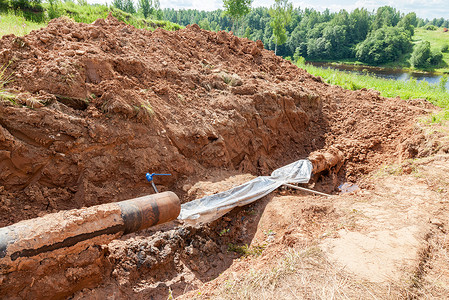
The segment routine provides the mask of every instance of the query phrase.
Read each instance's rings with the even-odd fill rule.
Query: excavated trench
[[[310,156],[317,169],[310,188],[333,194],[342,182],[357,182],[363,186],[359,179],[385,163],[426,155],[432,149],[419,129],[414,126],[416,118],[432,109],[426,101],[407,103],[397,98],[391,99],[380,97],[378,92],[371,90],[350,91],[327,84],[263,48],[262,43],[238,38],[226,32],[207,32],[194,25],[176,32],[139,30],[109,17],[90,24],[77,24],[65,19],[53,20],[47,27],[23,37],[5,36],[0,40],[0,65],[6,64],[14,79],[6,85],[7,92],[0,95],[0,227],[58,211],[124,200],[153,193],[152,187],[145,180],[145,172],[172,173],[156,179],[160,191],[172,190],[185,202],[198,198],[202,194],[222,191],[258,175],[267,175],[277,167]],[[216,277],[229,267],[240,254],[231,246],[250,244],[265,206],[271,200],[269,196],[250,206],[235,209],[223,218],[201,227],[193,227],[175,223],[129,235],[105,245],[86,245],[69,255],[42,262],[33,275],[0,274],[0,294],[26,298],[86,298],[112,296],[121,298],[166,299],[169,294],[179,296]],[[332,212],[323,207],[315,212],[331,216]],[[329,154],[341,153],[337,162],[329,158]]]

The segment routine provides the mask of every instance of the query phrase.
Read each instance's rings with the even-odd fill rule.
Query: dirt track
[[[189,189],[199,181],[218,181],[237,174],[265,175],[275,168],[295,160],[307,157],[311,152],[336,147],[344,153],[345,163],[338,173],[328,172],[314,178],[314,187],[326,192],[334,192],[338,184],[346,181],[357,182],[365,189],[373,185],[372,181],[362,179],[382,165],[449,151],[447,145],[435,142],[415,125],[418,116],[428,113],[433,107],[424,101],[405,102],[399,99],[386,99],[371,90],[349,91],[328,84],[264,49],[262,44],[239,38],[224,32],[207,32],[194,25],[176,32],[139,30],[110,18],[90,24],[78,24],[59,18],[47,27],[23,37],[5,36],[0,41],[0,65],[11,63],[8,68],[14,79],[6,88],[17,96],[13,102],[4,96],[0,103],[0,226],[62,210],[121,200],[153,193],[143,174],[150,171],[174,174],[157,179],[160,190],[173,190],[187,201],[198,195]],[[258,217],[251,216],[251,208],[232,212],[231,218],[200,228],[178,227],[156,232],[148,231],[126,238],[94,251],[64,274],[53,274],[53,282],[64,281],[58,296],[68,296],[85,287],[98,288],[77,293],[75,298],[106,295],[111,291],[122,297],[167,298],[170,289],[179,295],[215,278],[232,265],[236,255],[226,250],[228,243],[250,244],[257,231]],[[319,216],[332,219],[332,212],[326,208]],[[232,235],[219,234],[232,224]],[[19,294],[19,297],[35,297],[39,294]],[[222,183],[214,191],[223,190],[227,183]],[[6,290],[12,294],[17,292],[14,287]],[[262,213],[263,209],[257,206],[253,211]],[[305,217],[300,214],[292,217],[299,219]]]

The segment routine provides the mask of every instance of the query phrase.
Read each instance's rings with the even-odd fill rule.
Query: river
[[[349,72],[360,74],[366,74],[366,72],[372,75],[382,78],[398,80],[402,80],[406,81],[412,78],[418,81],[424,80],[431,84],[438,84],[442,76],[441,74],[428,73],[405,71],[400,69],[384,68],[364,66],[350,65],[337,65],[328,63],[316,62],[306,62],[315,66],[325,68],[329,68]],[[446,89],[449,90],[449,80],[446,84]]]

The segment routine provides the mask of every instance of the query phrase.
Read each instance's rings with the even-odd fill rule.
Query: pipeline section
[[[86,208],[60,212],[29,220],[22,221],[0,229],[0,275],[10,273],[23,266],[31,264],[26,260],[37,261],[60,254],[78,252],[92,245],[99,245],[106,244],[120,236],[144,229],[176,219],[180,212],[180,200],[174,192],[164,192],[115,203],[110,203]]]
[[[249,204],[267,195],[282,185],[288,185],[309,182],[312,174],[335,166],[339,167],[343,159],[341,152],[336,150],[327,153],[316,152],[307,159],[297,161],[273,171],[270,176],[260,176],[246,183],[233,188],[227,191],[204,197],[181,205],[178,197],[172,192],[164,192],[115,203],[104,204],[86,208],[60,212],[29,220],[23,221],[0,229],[0,275],[9,273],[28,265],[27,260],[38,262],[48,257],[81,251],[92,245],[103,245],[124,235],[177,219],[192,223],[206,223],[221,217],[235,207]],[[314,193],[326,195],[318,192]]]

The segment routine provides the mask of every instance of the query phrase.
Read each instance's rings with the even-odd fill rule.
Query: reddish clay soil
[[[46,27],[23,37],[5,36],[0,40],[0,65],[7,65],[14,79],[5,86],[16,98],[0,96],[0,226],[62,210],[128,199],[154,192],[144,177],[146,172],[169,173],[173,175],[156,178],[159,190],[173,190],[185,201],[192,200],[194,192],[187,193],[198,181],[212,178],[216,181],[238,174],[266,175],[275,168],[306,157],[313,151],[337,148],[344,153],[344,165],[314,178],[315,186],[331,194],[342,181],[355,181],[383,164],[426,155],[439,149],[426,145],[426,138],[415,125],[417,117],[428,112],[429,106],[425,101],[408,103],[397,98],[389,99],[372,90],[349,91],[328,84],[263,48],[262,43],[236,37],[230,33],[203,31],[196,24],[175,32],[158,29],[153,32],[137,29],[109,17],[90,24],[78,24],[65,19],[56,19]],[[54,294],[60,297],[71,295],[83,287],[113,286],[117,295],[147,299],[166,299],[170,290],[179,295],[185,292],[186,282],[203,282],[213,279],[230,266],[236,254],[227,252],[227,243],[249,243],[255,232],[248,233],[245,214],[251,214],[251,207],[232,212],[232,217],[200,228],[170,226],[164,231],[149,230],[111,243],[107,251],[94,251],[98,257],[78,262],[65,276],[63,289]],[[227,227],[232,218],[234,234],[222,238],[219,232]],[[40,297],[37,284],[35,290],[20,297]],[[93,290],[77,293],[78,298],[89,297]],[[187,266],[193,271],[186,276],[181,269]],[[93,260],[101,267],[87,268]]]

